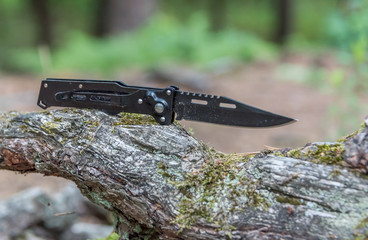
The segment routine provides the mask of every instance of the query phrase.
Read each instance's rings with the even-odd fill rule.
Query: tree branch
[[[367,150],[366,129],[342,143],[314,144],[295,150],[266,151],[256,155],[224,154],[209,148],[191,136],[179,125],[159,126],[148,116],[129,114],[110,116],[98,111],[68,109],[26,114],[16,113],[0,113],[0,169],[23,172],[37,172],[47,175],[59,176],[75,182],[83,194],[92,201],[113,212],[116,220],[116,229],[122,238],[145,237],[167,239],[254,239],[347,239],[368,234],[368,181],[365,175]]]

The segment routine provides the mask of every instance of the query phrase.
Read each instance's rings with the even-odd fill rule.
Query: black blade
[[[199,121],[226,125],[248,127],[267,127],[281,125],[296,121],[294,119],[286,117],[262,110],[236,101],[226,97],[192,93],[177,91],[175,98],[174,109],[177,115],[177,120],[182,120],[180,119]]]

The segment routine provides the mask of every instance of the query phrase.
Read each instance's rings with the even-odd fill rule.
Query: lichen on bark
[[[178,124],[167,126],[158,125],[148,116],[126,114],[119,116],[110,116],[100,111],[71,109],[26,114],[14,113],[0,113],[0,169],[34,172],[62,177],[75,182],[83,194],[92,201],[103,206],[116,216],[116,229],[122,239],[138,237],[169,239],[226,239],[230,236],[234,239],[331,239],[351,239],[366,232],[368,227],[364,224],[368,210],[368,181],[367,176],[354,173],[355,169],[364,168],[366,161],[364,153],[368,152],[368,132],[366,128],[345,142],[326,144],[312,144],[300,150],[265,151],[257,155],[223,154],[210,149],[193,137]]]
[[[170,169],[162,163],[159,164],[160,174],[166,178],[169,183],[177,188],[180,193],[180,202],[178,206],[179,213],[172,222],[180,225],[181,228],[189,228],[199,220],[204,219],[209,222],[217,225],[217,230],[224,231],[230,236],[235,227],[229,224],[229,219],[234,211],[242,211],[246,208],[267,208],[268,204],[260,190],[258,181],[248,177],[243,168],[245,162],[251,157],[243,154],[226,154],[217,152],[213,149],[207,148],[207,153],[206,160],[201,168],[178,177],[170,173]]]

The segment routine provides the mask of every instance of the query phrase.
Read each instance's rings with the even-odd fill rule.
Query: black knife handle
[[[134,86],[128,86],[121,82],[117,81],[100,81],[86,80],[64,79],[47,79],[42,82],[38,102],[40,107],[45,109],[52,106],[84,108],[98,109],[113,114],[124,112],[147,114],[153,116],[158,124],[165,125],[171,124],[174,120],[173,103],[176,91],[176,87],[160,88],[149,88]]]

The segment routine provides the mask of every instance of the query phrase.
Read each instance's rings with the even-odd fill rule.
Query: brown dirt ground
[[[329,138],[328,134],[335,126],[327,123],[327,112],[330,105],[335,101],[336,97],[322,93],[317,90],[298,83],[287,81],[281,81],[275,74],[278,68],[279,63],[252,63],[225,74],[214,77],[212,81],[212,86],[206,93],[227,96],[245,103],[276,113],[298,119],[299,122],[280,127],[259,129],[240,128],[195,122],[182,121],[184,127],[193,129],[194,134],[198,139],[223,152],[251,152],[263,149],[265,145],[275,147],[297,147],[313,141],[325,141]],[[36,102],[41,79],[35,77],[23,76],[1,75],[0,80],[0,111],[39,111]],[[53,177],[44,177],[38,174],[30,174],[25,176],[7,171],[0,171],[0,199],[8,196],[28,187],[39,186],[49,191],[56,190],[65,184],[66,180]],[[128,84],[147,85],[147,82],[143,80],[144,72],[130,72],[120,79]],[[70,74],[63,74],[56,77],[71,77]],[[363,119],[364,113],[358,117]]]

